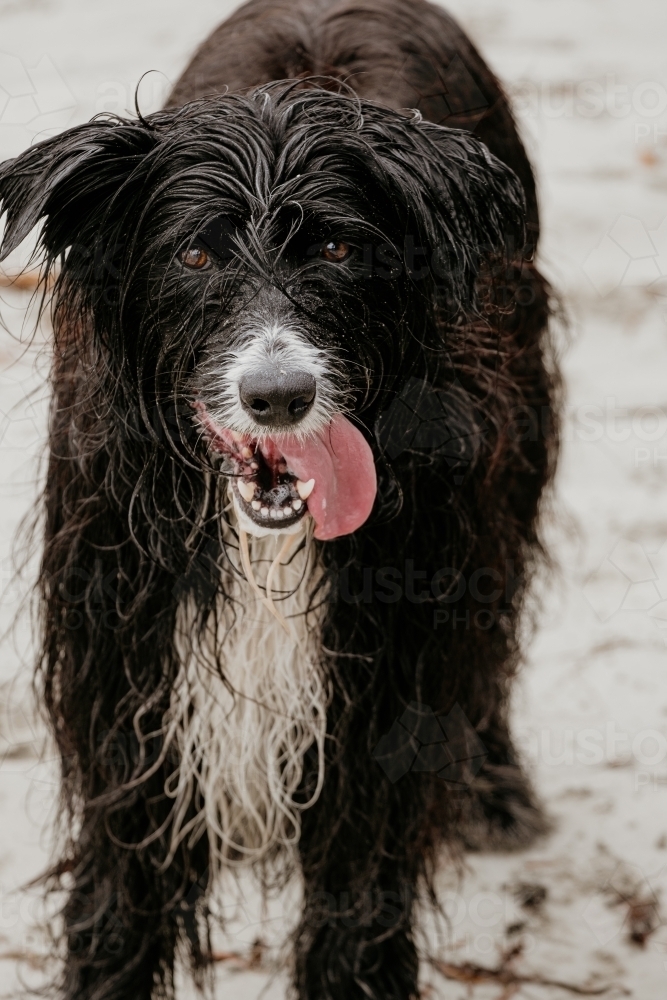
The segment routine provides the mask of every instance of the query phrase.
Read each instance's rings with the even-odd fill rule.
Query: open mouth
[[[196,401],[193,405],[198,414],[198,420],[204,429],[210,448],[223,456],[229,468],[232,493],[240,511],[258,526],[265,528],[282,528],[294,525],[303,518],[308,511],[307,501],[313,490],[315,483],[314,479],[304,482],[288,468],[287,462],[272,439],[260,440],[221,427],[211,419],[203,403]]]
[[[271,440],[263,442],[227,431],[221,436],[219,429],[210,442],[212,449],[222,453],[231,467],[231,488],[239,509],[255,523],[264,528],[282,528],[293,525],[302,519],[308,511],[307,501],[313,490],[315,483],[314,479],[305,482],[289,469],[286,461]]]
[[[320,432],[302,440],[291,434],[279,433],[254,437],[222,427],[211,416],[202,401],[198,400],[192,404],[211,450],[223,456],[226,465],[222,470],[230,475],[232,493],[238,513],[260,529],[286,530],[291,528],[309,513],[315,522],[315,538],[329,540],[355,531],[369,517],[376,494],[377,482],[372,451],[361,432],[342,414],[336,414]]]

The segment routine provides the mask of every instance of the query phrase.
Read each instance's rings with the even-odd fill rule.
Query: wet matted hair
[[[507,722],[508,687],[520,658],[517,629],[526,587],[542,552],[538,531],[540,500],[554,472],[557,373],[549,355],[549,289],[535,265],[537,222],[532,175],[499,85],[447,15],[426,4],[391,0],[325,6],[252,0],[211,37],[179,83],[167,110],[134,119],[102,116],[44,141],[0,167],[4,257],[40,224],[39,249],[54,331],[50,455],[43,502],[45,533],[40,581],[42,646],[37,682],[62,759],[63,846],[49,884],[66,890],[60,995],[71,1000],[172,997],[175,955],[180,954],[203,984],[210,957],[208,900],[224,875],[251,863],[267,888],[299,873],[305,902],[294,938],[294,987],[301,1000],[417,997],[414,901],[431,880],[439,848],[524,845],[545,825],[513,750]],[[353,530],[326,532],[315,514],[313,486],[300,480],[286,457],[335,428],[372,458],[375,503]],[[269,365],[294,375],[284,406],[243,388]],[[231,71],[257,47],[286,61],[238,81]],[[342,508],[362,471],[333,456]],[[339,39],[371,46],[362,72]],[[439,93],[449,95],[444,125],[431,108]],[[385,34],[365,43],[370,16]],[[288,425],[266,423],[279,409]],[[406,79],[418,97],[403,102]],[[230,73],[224,93],[215,73]]]

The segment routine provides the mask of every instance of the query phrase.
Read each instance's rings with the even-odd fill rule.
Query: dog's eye
[[[342,241],[330,240],[323,245],[320,250],[320,256],[327,261],[335,263],[340,263],[344,261],[350,256],[351,248],[348,244]]]
[[[184,267],[195,270],[201,270],[207,267],[210,262],[209,256],[205,250],[197,246],[191,246],[179,254],[179,258]]]

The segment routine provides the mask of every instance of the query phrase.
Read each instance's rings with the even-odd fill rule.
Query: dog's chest
[[[177,798],[182,820],[194,835],[208,833],[214,866],[252,862],[297,847],[300,830],[300,813],[317,798],[323,777],[323,748],[326,729],[327,692],[320,664],[320,612],[308,610],[317,576],[311,551],[304,549],[285,565],[274,566],[272,586],[274,612],[242,572],[227,575],[212,624],[204,640],[189,652],[172,705],[180,760]],[[270,566],[278,551],[277,538],[250,539],[251,572],[262,594]],[[317,749],[319,779],[314,795],[306,802],[295,799],[302,782],[305,753],[313,747]]]

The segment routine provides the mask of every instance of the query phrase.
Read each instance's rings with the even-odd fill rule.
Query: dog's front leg
[[[371,859],[353,865],[344,840],[340,844],[341,856],[334,859],[318,874],[306,879],[304,909],[297,939],[296,964],[297,989],[300,1000],[355,1000],[360,997],[378,1000],[410,1000],[417,995],[418,960],[411,930],[414,889],[411,883],[402,878],[396,866],[390,864],[377,868]]]
[[[410,1000],[417,996],[418,957],[411,930],[420,862],[415,843],[411,843],[401,811],[400,790],[384,779],[363,748],[365,727],[362,712],[347,732],[357,732],[359,738],[347,740],[340,758],[329,765],[321,798],[304,816],[300,845],[304,885],[303,912],[295,943],[295,972],[298,1000]],[[349,808],[352,798],[358,798],[357,808]],[[361,824],[351,818],[365,816]],[[341,808],[341,797],[346,800],[346,807]]]
[[[47,519],[41,581],[44,640],[38,679],[61,760],[63,850],[53,869],[51,888],[68,893],[56,933],[65,961],[52,994],[64,1000],[144,1000],[153,995],[167,996],[173,980],[174,953],[179,939],[185,943],[196,968],[201,958],[195,913],[207,886],[208,844],[205,834],[193,847],[174,834],[173,820],[176,809],[172,788],[180,770],[179,752],[168,716],[180,663],[175,637],[174,577],[128,538],[129,499],[110,495],[119,480],[106,474],[108,458],[96,456],[92,444],[81,447],[88,465],[70,450],[82,440],[116,448],[110,430],[91,423],[94,406],[84,397],[81,417],[70,395],[77,382],[65,358],[62,371],[56,369],[57,405],[54,410],[46,501]],[[192,822],[194,806],[179,808],[182,825]]]
[[[171,985],[176,944],[180,936],[188,942],[194,965],[203,966],[198,951],[195,910],[205,889],[205,851],[197,851],[188,857],[191,866],[184,870],[181,858],[171,872],[160,872],[149,849],[143,851],[118,843],[115,836],[105,837],[101,828],[105,822],[92,807],[88,813],[97,830],[84,828],[79,839],[80,858],[71,872],[74,884],[62,913],[66,955],[58,996],[70,1000],[147,1000],[159,990],[158,983]],[[141,794],[116,813],[116,824],[122,824],[129,833],[136,824],[134,820],[151,811],[150,795]],[[204,873],[195,881],[198,868]]]

